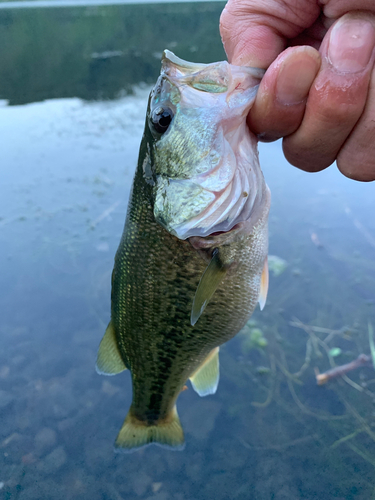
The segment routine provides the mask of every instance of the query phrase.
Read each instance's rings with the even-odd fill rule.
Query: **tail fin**
[[[116,439],[115,446],[119,452],[130,452],[152,443],[175,450],[182,450],[184,447],[184,435],[175,406],[170,414],[164,419],[155,423],[154,425],[150,425],[140,420],[133,414],[131,408]]]

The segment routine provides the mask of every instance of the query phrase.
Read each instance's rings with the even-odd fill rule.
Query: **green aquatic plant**
[[[342,354],[342,350],[340,348],[336,347],[335,347],[331,349],[330,349],[328,354],[330,355],[328,356],[334,357],[332,358],[340,356]]]
[[[263,366],[258,366],[256,369],[256,373],[260,375],[267,375],[271,373],[271,369],[267,367]]]
[[[268,341],[264,336],[263,332],[260,328],[256,327],[249,328],[248,326],[242,331],[243,335],[243,340],[241,344],[242,349],[245,354],[254,349],[259,349],[263,350],[268,345]]]
[[[269,255],[268,258],[268,263],[269,271],[272,272],[275,277],[277,277],[281,275],[285,270],[287,268],[288,264],[285,260],[277,256],[273,255]]]
[[[265,415],[273,415],[279,427],[279,432],[271,438],[268,427],[263,436],[249,432],[248,437],[241,439],[242,445],[250,449],[264,450],[293,448],[308,440],[312,440],[312,445],[326,451],[330,462],[335,462],[340,470],[346,470],[345,457],[355,456],[355,460],[362,460],[369,469],[368,479],[363,479],[367,487],[375,490],[375,483],[369,478],[375,464],[375,454],[372,450],[375,442],[374,422],[372,407],[375,400],[375,391],[371,390],[375,380],[367,370],[349,372],[341,369],[351,365],[356,368],[367,367],[371,361],[371,356],[357,353],[367,351],[369,338],[372,358],[375,362],[375,347],[372,325],[368,326],[368,338],[363,329],[346,327],[333,329],[322,326],[311,326],[295,318],[289,325],[297,329],[296,335],[290,333],[286,339],[280,329],[280,322],[267,323],[267,339],[263,335],[263,328],[253,318],[251,327],[247,326],[242,333],[245,338],[240,342],[243,352],[247,349],[247,360],[242,373],[253,381],[253,394],[251,404],[255,409],[254,419],[257,419],[257,427],[261,426]],[[335,372],[339,376],[327,379],[329,389],[319,388],[315,389],[322,392],[322,399],[309,396],[311,392],[311,381],[318,372],[318,365],[324,373]],[[343,352],[345,347],[346,356],[359,357],[343,366],[335,361]],[[267,341],[267,350],[258,347],[260,338]],[[243,414],[245,408],[238,406],[234,414]],[[260,364],[256,350],[262,353],[262,360]],[[305,358],[300,359],[305,344]],[[306,334],[308,338],[298,334],[298,330]],[[294,428],[299,429],[297,434],[289,429]],[[302,453],[303,445],[298,453]]]

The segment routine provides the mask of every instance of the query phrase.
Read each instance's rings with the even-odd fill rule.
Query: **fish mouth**
[[[150,103],[150,109],[161,103],[174,111],[173,118],[167,131],[160,138],[156,137],[151,149],[155,185],[153,187],[153,208],[155,220],[171,234],[181,240],[196,237],[206,238],[215,233],[227,233],[238,224],[248,220],[261,195],[259,191],[264,182],[259,164],[256,138],[247,127],[246,117],[254,100],[263,70],[233,66],[225,62],[204,65],[186,62],[166,51],[163,56],[161,73]]]

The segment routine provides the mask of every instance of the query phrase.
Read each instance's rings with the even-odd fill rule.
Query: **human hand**
[[[255,103],[248,116],[249,127],[264,141],[271,141],[283,137],[283,148],[285,156],[290,163],[306,171],[315,172],[326,168],[336,160],[339,170],[346,176],[356,180],[367,181],[375,180],[375,7],[375,0],[229,0],[221,16],[220,25],[221,35],[229,61],[234,64],[268,68],[260,85]]]

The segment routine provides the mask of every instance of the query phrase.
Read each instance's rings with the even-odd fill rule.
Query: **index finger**
[[[276,0],[229,0],[222,13],[220,20],[220,31],[224,47],[229,61],[233,64],[245,66],[252,66],[266,69],[271,63],[285,48],[287,44],[287,40],[295,37],[314,23],[319,16],[320,10],[317,0],[284,1]]]

